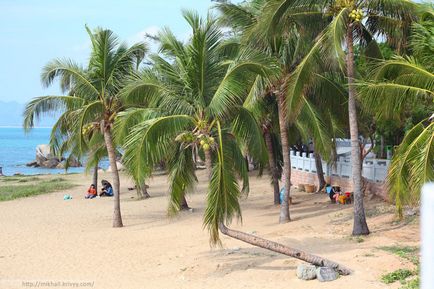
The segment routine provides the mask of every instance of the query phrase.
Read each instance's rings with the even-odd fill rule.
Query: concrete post
[[[430,289],[434,288],[434,232],[433,228],[434,212],[434,183],[430,183],[425,185],[422,190],[421,217],[421,250],[422,256],[421,261],[421,289]]]

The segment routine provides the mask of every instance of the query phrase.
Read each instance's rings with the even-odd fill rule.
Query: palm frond
[[[58,113],[64,111],[69,108],[72,109],[80,107],[84,103],[83,99],[77,97],[71,96],[43,96],[32,99],[26,106],[25,110],[23,114],[24,118],[23,126],[26,131],[30,130],[34,125],[34,121],[39,119],[45,114],[50,114]]]
[[[143,182],[148,176],[147,168],[151,168],[156,164],[165,159],[176,145],[175,139],[176,135],[183,131],[188,127],[194,125],[194,119],[186,115],[172,115],[170,116],[159,117],[139,123],[132,128],[125,142],[125,151],[124,158],[126,165],[132,168],[135,181]]]
[[[230,223],[233,217],[241,218],[241,211],[238,200],[240,195],[240,191],[231,157],[231,153],[227,151],[227,147],[223,144],[223,135],[219,121],[218,124],[218,133],[219,137],[218,141],[217,158],[216,162],[213,168],[207,196],[207,204],[204,217],[204,226],[210,231],[210,241],[212,245],[220,244],[218,227],[220,223]]]
[[[389,196],[395,203],[399,216],[403,217],[403,207],[408,204],[417,204],[419,198],[422,185],[426,182],[434,180],[434,123],[432,122],[427,126],[424,125],[425,120],[412,128],[406,135],[404,139],[396,151],[391,163],[387,180],[387,184],[389,191]]]
[[[193,152],[191,147],[184,148],[182,145],[178,145],[176,148],[174,153],[168,158],[167,165],[168,173],[169,171],[168,180],[170,185],[169,192],[169,196],[170,200],[169,205],[169,214],[176,214],[181,208],[181,204],[182,200],[185,195],[193,190],[194,186],[198,181],[195,172],[195,165],[193,159]]]

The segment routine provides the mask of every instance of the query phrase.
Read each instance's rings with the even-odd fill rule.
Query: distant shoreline
[[[21,128],[25,129],[21,126],[0,126],[0,128]],[[52,128],[52,126],[44,126],[40,127],[33,127],[32,129],[47,128]]]

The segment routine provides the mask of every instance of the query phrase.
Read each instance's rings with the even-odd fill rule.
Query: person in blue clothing
[[[113,190],[112,186],[108,181],[104,180],[101,181],[102,186],[101,193],[99,195],[100,197],[105,196],[113,197]]]
[[[336,192],[334,188],[329,184],[326,184],[325,190],[329,197],[332,203],[335,203],[335,196]]]

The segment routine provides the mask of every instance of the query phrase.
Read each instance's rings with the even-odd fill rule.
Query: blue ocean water
[[[0,127],[0,165],[3,169],[3,174],[8,176],[16,173],[20,173],[25,175],[46,174],[58,174],[65,173],[65,169],[30,168],[32,167],[26,167],[25,164],[35,160],[36,150],[36,146],[40,144],[48,144],[51,130],[51,128],[34,128],[30,133],[25,134],[23,128],[18,128]],[[83,172],[85,168],[72,168],[67,170],[70,173],[79,172]]]

